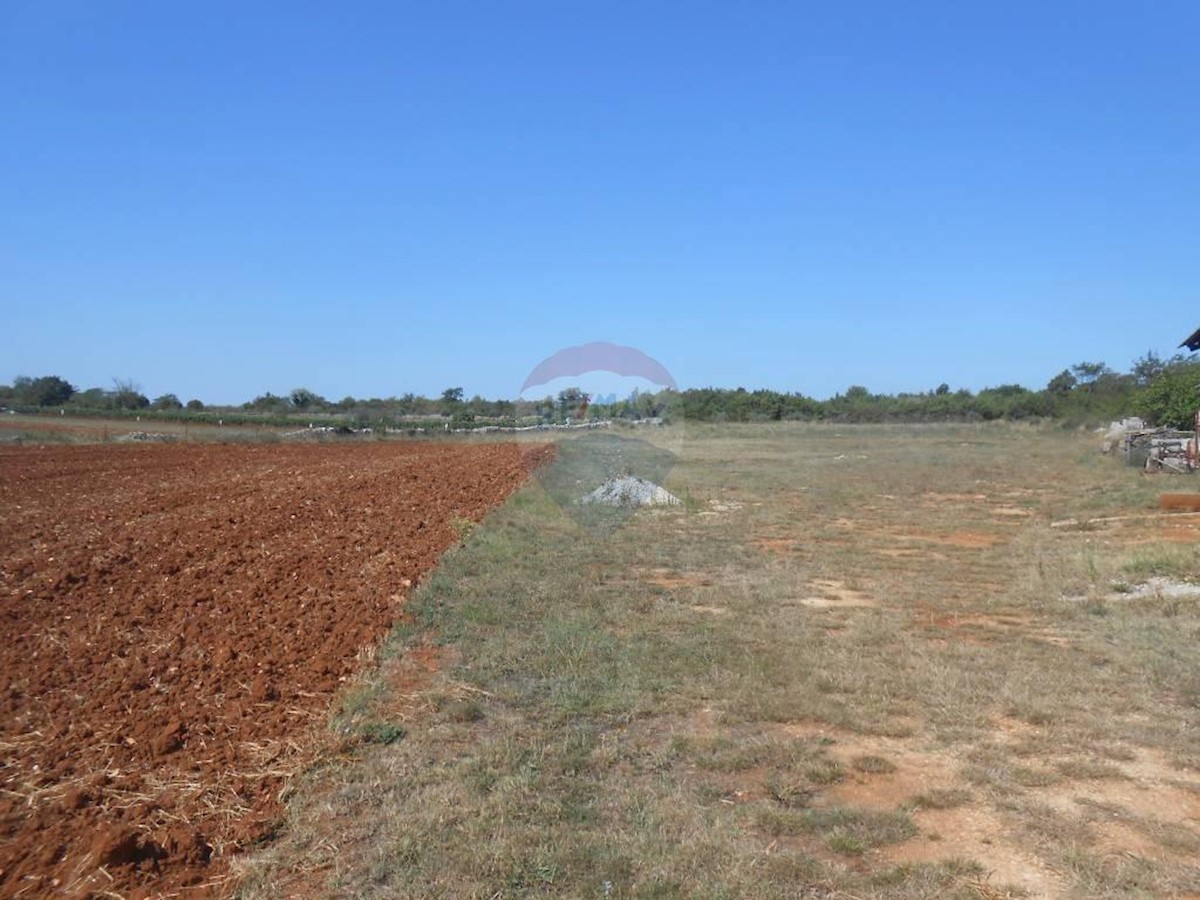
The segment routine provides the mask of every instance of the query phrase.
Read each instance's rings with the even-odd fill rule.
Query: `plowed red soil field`
[[[280,815],[279,791],[323,729],[331,696],[394,621],[407,591],[457,539],[457,520],[477,520],[521,484],[553,452],[544,445],[383,443],[344,445],[107,445],[0,449],[0,871],[0,896],[212,896],[227,893],[229,856],[267,836]]]

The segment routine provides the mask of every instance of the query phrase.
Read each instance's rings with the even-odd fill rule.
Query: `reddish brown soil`
[[[1166,510],[1180,509],[1185,510],[1200,510],[1200,493],[1164,493],[1159,496],[1159,507]]]
[[[356,655],[386,633],[407,590],[456,539],[455,519],[476,519],[507,497],[552,450],[514,444],[381,443],[351,445],[113,445],[0,449],[0,687],[0,895],[211,896],[227,892],[228,856],[268,836],[280,814],[278,794],[287,776],[310,758],[332,695],[356,667]]]

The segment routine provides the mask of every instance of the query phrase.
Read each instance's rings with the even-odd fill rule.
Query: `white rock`
[[[634,475],[614,477],[581,499],[581,503],[589,504],[596,503],[611,506],[628,506],[632,507],[651,506],[680,505],[681,501],[659,485]]]

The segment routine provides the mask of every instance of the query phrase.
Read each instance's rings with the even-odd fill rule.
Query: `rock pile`
[[[681,501],[659,485],[634,475],[625,475],[612,478],[581,499],[580,503],[631,507],[680,505]]]

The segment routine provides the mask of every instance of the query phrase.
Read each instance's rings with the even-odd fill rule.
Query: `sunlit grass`
[[[1147,831],[1164,857],[1114,864],[1088,822],[1046,806],[1048,792],[1123,782],[1125,767],[1152,751],[1183,766],[1197,756],[1190,738],[1200,721],[1200,613],[1196,604],[1125,603],[1111,597],[1114,584],[1200,575],[1196,545],[1163,542],[1153,522],[1133,528],[1051,529],[1049,523],[1075,516],[1151,512],[1162,484],[1094,453],[1091,436],[1006,426],[842,427],[787,425],[703,426],[645,436],[635,455],[616,443],[566,445],[559,464],[474,530],[417,592],[383,656],[396,660],[422,641],[451,645],[455,652],[429,689],[431,698],[395,742],[366,743],[305,779],[292,803],[284,839],[245,868],[247,897],[285,894],[298,858],[327,859],[313,877],[328,894],[364,896],[790,897],[794,896],[969,897],[990,861],[954,851],[937,863],[905,862],[902,848],[922,839],[922,817],[976,810],[1004,822],[1005,846],[1049,870],[1064,896],[1136,897],[1200,890],[1200,870],[1182,860],[1189,825]],[[583,517],[572,502],[613,469],[616,453],[654,470],[688,506],[595,520]],[[365,717],[389,703],[387,679],[368,675],[342,702]],[[943,760],[936,781],[907,782],[905,752]],[[874,807],[839,799],[859,791]],[[870,795],[892,779],[897,795]]]

